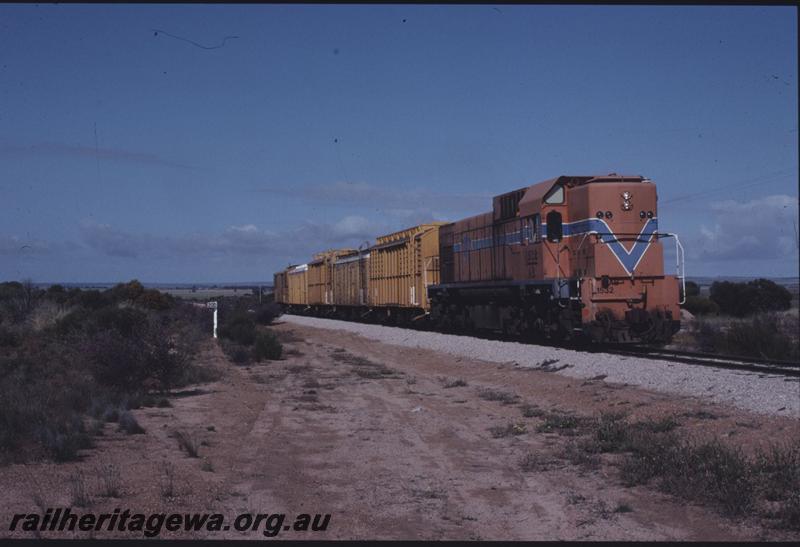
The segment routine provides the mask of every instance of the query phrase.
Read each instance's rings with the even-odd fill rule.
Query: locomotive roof
[[[604,175],[576,176],[570,176],[564,175],[546,180],[530,186],[524,189],[525,193],[519,203],[519,210],[520,216],[531,214],[539,210],[543,199],[546,194],[557,185],[563,185],[569,187],[579,186],[584,184],[614,182],[648,182],[650,180],[640,175],[621,175],[614,173]]]

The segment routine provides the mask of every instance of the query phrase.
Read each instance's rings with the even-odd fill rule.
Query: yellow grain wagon
[[[314,260],[308,263],[308,305],[334,305],[334,300],[333,295],[334,291],[333,282],[333,275],[334,263],[339,256],[353,253],[355,249],[342,249],[338,250],[330,250],[314,255]]]
[[[293,305],[308,305],[308,264],[294,266],[289,268],[286,273],[288,290],[288,299],[287,303]]]
[[[438,222],[424,224],[376,238],[376,245],[370,249],[369,270],[369,305],[374,308],[380,307],[417,308],[429,310],[427,286],[439,283],[439,227],[447,223]]]
[[[273,292],[274,296],[274,302],[284,304],[288,303],[288,292],[287,271],[283,270],[274,274]]]
[[[338,306],[366,306],[368,298],[368,268],[370,252],[355,251],[349,254],[338,257],[333,265],[333,303]]]

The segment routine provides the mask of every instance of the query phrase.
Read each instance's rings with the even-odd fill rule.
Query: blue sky
[[[688,275],[797,275],[798,158],[797,13],[794,7],[597,6],[83,5],[4,5],[0,5],[0,280],[30,278],[36,281],[115,281],[136,278],[148,282],[271,281],[273,271],[323,248],[357,245],[376,236],[426,220],[452,220],[489,210],[492,196],[562,174],[645,174],[659,185],[661,231],[678,231],[686,248]]]

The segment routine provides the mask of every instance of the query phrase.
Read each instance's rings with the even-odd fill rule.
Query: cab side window
[[[547,227],[547,240],[551,242],[560,242],[563,237],[563,229],[561,212],[556,211],[550,211],[547,215],[546,219]]]
[[[544,198],[544,202],[548,204],[560,204],[564,203],[564,190],[563,186],[559,185],[549,191],[547,195]]]

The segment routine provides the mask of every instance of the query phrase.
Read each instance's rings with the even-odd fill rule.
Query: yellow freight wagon
[[[287,275],[286,270],[279,272],[275,272],[274,276],[273,290],[274,298],[275,303],[288,303],[288,292]]]
[[[367,306],[368,290],[368,266],[370,253],[357,251],[352,253],[338,257],[333,266],[333,303],[338,306]]]
[[[308,305],[308,288],[307,284],[308,278],[308,264],[303,264],[288,268],[287,273],[286,272],[288,291],[288,303],[292,305]]]
[[[374,308],[381,307],[420,308],[427,311],[430,307],[427,296],[427,286],[439,283],[439,227],[447,223],[437,222],[417,226],[376,238],[376,245],[370,249],[369,270],[369,305]]]
[[[333,268],[334,263],[338,256],[353,253],[354,249],[329,250],[315,255],[314,260],[308,264],[308,305],[334,305]]]

